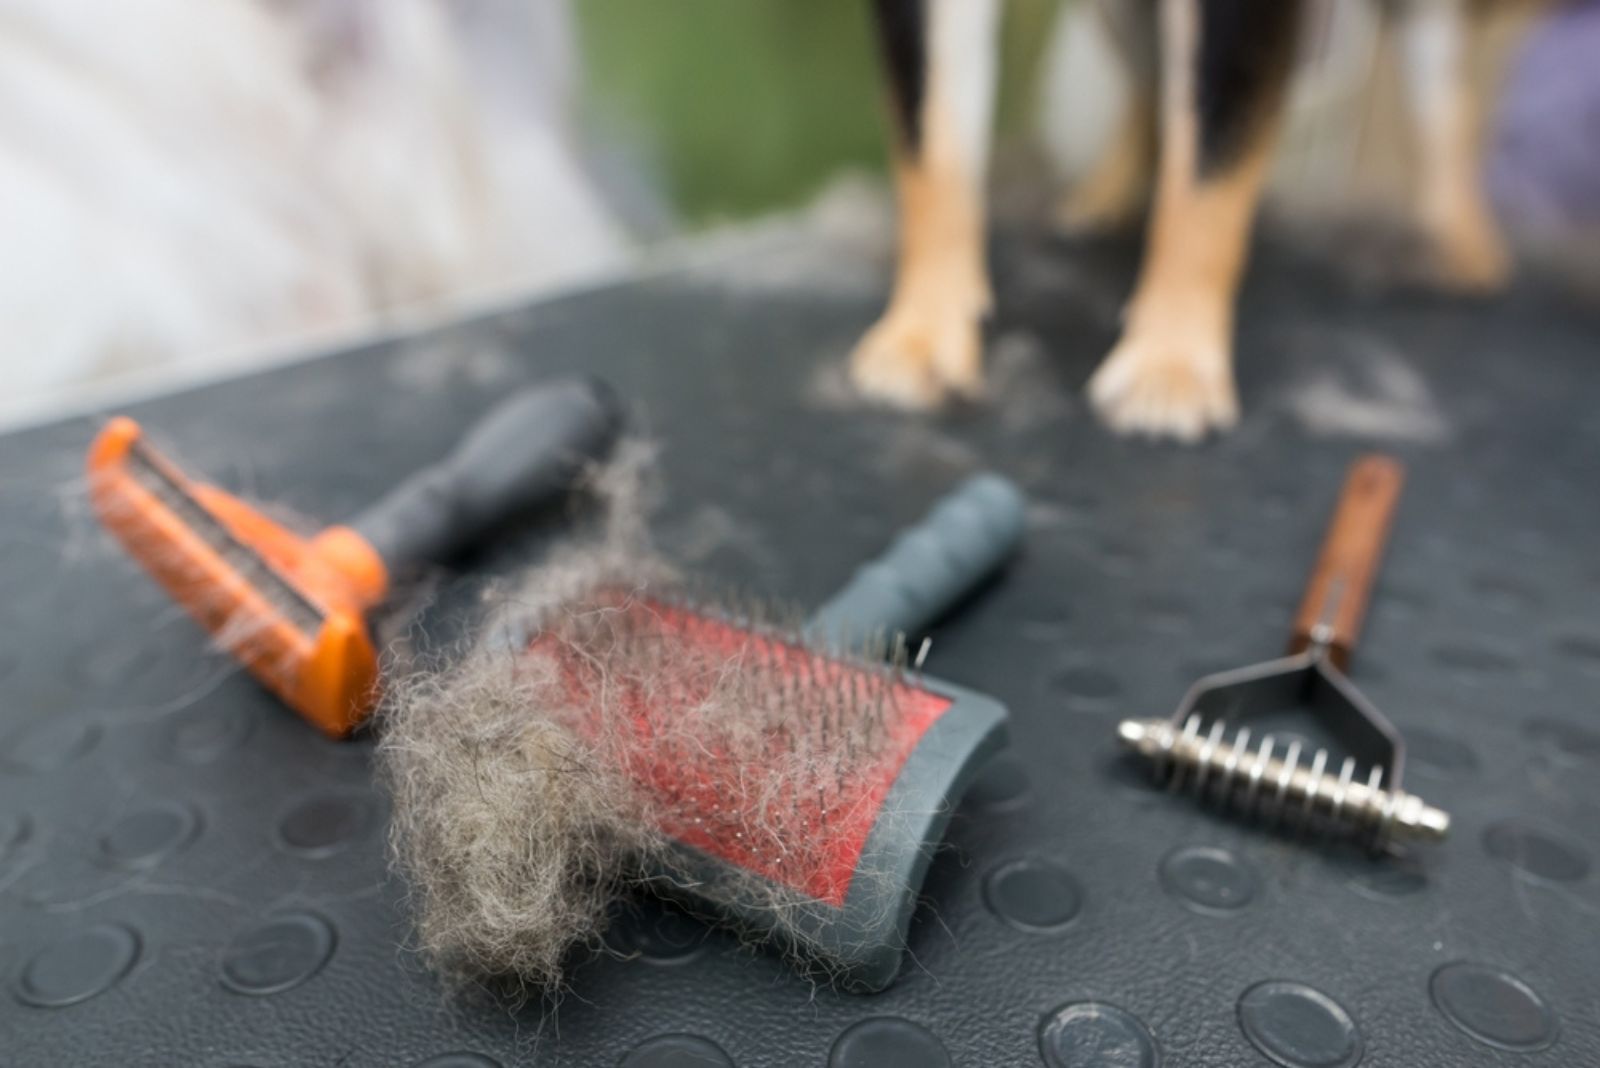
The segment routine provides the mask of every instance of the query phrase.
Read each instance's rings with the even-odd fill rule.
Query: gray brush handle
[[[349,523],[377,552],[392,573],[422,563],[445,563],[514,515],[544,504],[567,492],[585,467],[607,455],[621,426],[621,407],[611,388],[596,378],[580,376],[522,390],[498,404],[467,433],[450,455],[412,475]]]
[[[845,587],[818,609],[807,626],[808,636],[833,644],[857,642],[874,633],[913,634],[930,625],[998,567],[1017,548],[1025,525],[1025,501],[1015,484],[994,473],[982,473],[972,477],[942,499],[920,523],[900,533],[882,555],[859,568]]]

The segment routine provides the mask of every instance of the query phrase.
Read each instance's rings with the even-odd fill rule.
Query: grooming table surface
[[[661,451],[667,497],[653,525],[665,550],[705,574],[812,605],[961,476],[986,465],[1015,477],[1032,498],[1024,553],[994,585],[934,632],[930,669],[1010,704],[1013,742],[961,809],[931,871],[902,978],[884,994],[864,998],[811,987],[773,960],[648,903],[624,917],[612,937],[621,954],[584,963],[558,1015],[448,998],[405,946],[405,888],[384,870],[385,802],[371,782],[372,739],[330,743],[207,650],[201,633],[110,545],[89,516],[79,468],[96,421],[77,418],[0,439],[0,1064],[10,1066],[750,1066],[1350,1066],[1600,1065],[1600,316],[1531,284],[1484,305],[1353,286],[1319,265],[1270,247],[1255,262],[1240,319],[1243,425],[1200,449],[1115,439],[1087,413],[1080,386],[1114,337],[1118,303],[1135,268],[1132,248],[1010,244],[999,255],[990,400],[935,419],[860,407],[844,387],[843,356],[875,312],[883,280],[873,267],[776,246],[130,406],[189,470],[303,514],[336,521],[444,449],[479,410],[517,384],[586,368],[612,379]],[[1197,673],[1271,657],[1280,649],[1350,458],[1372,445],[1399,453],[1410,474],[1353,677],[1409,739],[1408,786],[1455,816],[1449,841],[1388,864],[1244,825],[1156,789],[1114,742],[1118,718],[1167,714]],[[480,577],[458,580],[428,615],[447,634]]]

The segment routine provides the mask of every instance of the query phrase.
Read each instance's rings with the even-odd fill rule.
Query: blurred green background
[[[680,221],[692,226],[756,215],[802,202],[842,167],[883,170],[887,156],[886,118],[868,0],[585,0],[575,5],[585,61],[587,124],[627,144],[658,183]],[[1033,82],[1055,12],[1065,0],[1010,0],[1005,4],[998,125],[1002,138],[1025,129],[1032,116]]]

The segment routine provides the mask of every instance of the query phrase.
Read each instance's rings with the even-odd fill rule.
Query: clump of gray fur
[[[652,457],[641,443],[627,443],[610,464],[592,474],[590,488],[604,510],[603,528],[592,544],[558,555],[523,578],[500,602],[477,644],[447,670],[395,672],[380,711],[379,775],[392,795],[391,858],[410,884],[419,949],[434,966],[454,981],[509,975],[547,991],[559,987],[564,959],[573,946],[598,940],[609,908],[643,857],[660,849],[660,837],[639,812],[635,796],[590,741],[537,711],[548,696],[550,679],[531,668],[521,653],[525,637],[540,621],[601,583],[665,578],[666,570],[652,563],[644,533]]]
[[[392,855],[411,883],[420,947],[434,965],[455,978],[510,975],[547,990],[560,984],[563,960],[574,945],[596,941],[609,907],[644,857],[656,852],[661,844],[629,786],[600,751],[601,745],[538,711],[551,697],[549,675],[506,640],[502,627],[491,627],[487,638],[458,665],[440,674],[418,673],[390,688],[380,753],[381,771],[393,798]],[[568,582],[577,590],[612,573],[603,551],[587,559],[572,557],[540,569],[528,598],[515,598],[500,622],[512,626]]]
[[[569,947],[598,936],[618,879],[645,844],[639,840],[642,825],[628,807],[628,792],[604,770],[589,746],[559,726],[525,715],[539,687],[518,681],[513,671],[478,662],[469,670],[411,684],[393,701],[382,762],[394,802],[395,818],[390,834],[395,859],[412,883],[420,948],[437,967],[455,977],[517,975],[540,987],[556,986]]]

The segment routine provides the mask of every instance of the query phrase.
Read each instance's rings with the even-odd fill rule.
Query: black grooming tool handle
[[[584,467],[606,456],[622,423],[621,407],[611,388],[594,377],[574,377],[523,390],[498,404],[470,430],[449,455],[406,479],[348,524],[366,539],[392,572],[420,564],[448,561],[495,527],[522,512],[537,508],[565,492]]]

